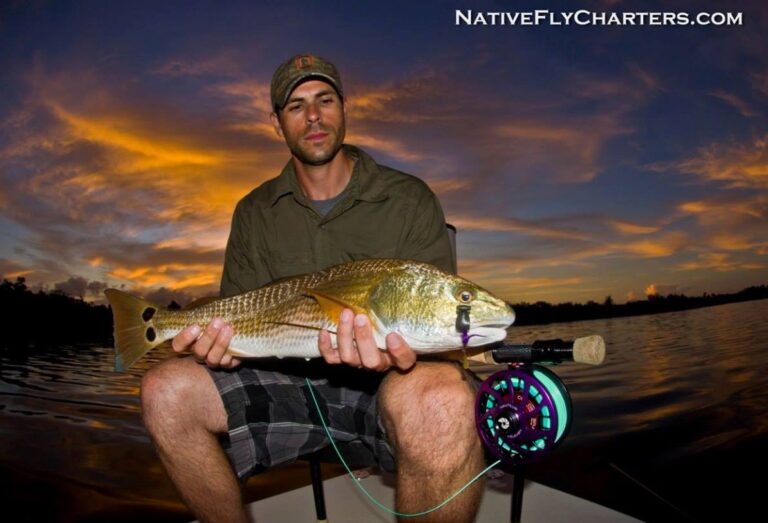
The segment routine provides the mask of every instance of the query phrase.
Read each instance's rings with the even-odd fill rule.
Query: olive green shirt
[[[277,279],[320,270],[339,263],[368,258],[392,258],[416,260],[433,264],[444,270],[455,273],[456,269],[442,210],[438,200],[426,184],[418,178],[378,164],[361,149],[345,144],[345,150],[355,161],[351,178],[343,197],[324,218],[318,214],[299,186],[291,160],[279,176],[264,183],[239,201],[235,210],[226,250],[220,295],[228,296],[254,289]]]

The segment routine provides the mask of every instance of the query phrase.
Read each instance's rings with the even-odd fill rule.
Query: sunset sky
[[[361,146],[380,162],[420,176],[440,196],[448,221],[458,227],[459,272],[512,302],[544,300],[552,302],[643,298],[648,293],[733,292],[768,280],[768,5],[763,1],[598,2],[464,1],[420,2],[126,2],[6,1],[0,8],[0,273],[5,278],[25,277],[29,286],[61,290],[99,301],[104,286],[120,286],[167,303],[217,292],[231,214],[239,198],[278,173],[288,158],[288,150],[269,125],[269,81],[276,66],[294,53],[315,53],[332,60],[341,70],[349,116],[347,142]],[[516,12],[538,8],[560,11],[727,11],[744,13],[742,26],[456,26],[455,10]]]

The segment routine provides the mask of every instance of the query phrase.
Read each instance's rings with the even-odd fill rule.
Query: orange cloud
[[[346,100],[349,117],[356,121],[366,121],[410,124],[440,120],[445,118],[414,107],[421,100],[434,95],[435,78],[417,76],[402,82],[380,86],[359,86],[353,94],[348,96]]]
[[[504,280],[504,284],[510,288],[517,287],[521,287],[529,289],[533,289],[545,287],[555,287],[579,285],[583,283],[584,279],[581,277],[531,277],[529,278],[509,278]]]
[[[268,124],[269,116],[272,111],[271,104],[270,86],[268,82],[250,79],[241,79],[233,81],[225,82],[213,85],[208,90],[212,95],[220,97],[225,100],[227,111],[242,122],[263,122]]]
[[[178,263],[130,268],[117,267],[108,273],[110,277],[120,280],[131,282],[132,286],[149,287],[157,288],[164,287],[174,290],[180,290],[192,287],[209,287],[214,288],[218,285],[221,273],[221,266],[191,263],[187,264]]]
[[[665,285],[660,284],[652,283],[644,291],[647,296],[659,295],[659,296],[671,294],[675,294],[680,292],[678,285]]]
[[[613,228],[620,232],[625,234],[638,235],[654,233],[659,231],[661,227],[651,226],[645,226],[618,220],[612,220],[608,222]]]
[[[30,269],[26,269],[24,270],[20,270],[6,273],[2,274],[2,277],[9,280],[14,280],[20,277],[25,277],[35,272],[34,270]]]
[[[593,239],[592,246],[580,249],[564,255],[565,258],[576,259],[586,259],[602,257],[620,257],[659,258],[673,255],[691,246],[691,240],[684,234],[680,232],[673,232],[646,240],[621,242],[616,241],[600,243]]]
[[[698,150],[697,155],[681,161],[650,166],[657,170],[674,170],[698,176],[705,180],[723,182],[729,188],[743,188],[764,189],[768,188],[768,134],[756,139],[752,143],[738,144],[734,143],[726,144],[720,144],[716,143]]]
[[[696,261],[687,262],[679,265],[677,270],[692,270],[711,269],[722,272],[728,272],[736,270],[754,270],[765,269],[768,265],[762,263],[734,261],[730,254],[713,252],[708,252],[699,254]]]
[[[752,251],[756,254],[762,255],[768,243],[766,239],[765,221],[768,214],[768,196],[758,193],[749,196],[700,200],[680,203],[677,210],[683,215],[695,216],[697,222],[701,230],[702,241],[699,250],[708,251],[715,249],[734,252],[741,251]],[[690,269],[701,264],[700,262],[685,266]],[[716,264],[711,266],[716,269]]]
[[[135,154],[130,170],[139,171],[174,166],[194,165],[203,166],[221,165],[225,160],[225,156],[212,152],[204,152],[198,149],[167,141],[162,141],[157,137],[143,136],[127,129],[130,124],[114,118],[109,119],[93,117],[89,118],[78,116],[52,103],[52,110],[62,121],[69,125],[70,131],[74,138],[81,139],[124,150]]]
[[[709,241],[712,246],[718,249],[729,251],[734,251],[757,250],[768,246],[768,242],[755,241],[749,237],[743,236],[738,233],[734,233],[732,234],[725,234],[712,236]]]
[[[622,244],[610,244],[616,251],[622,251],[626,254],[631,254],[646,258],[652,258],[669,256],[679,251],[683,246],[685,242],[683,236],[671,235],[664,239],[633,242]]]
[[[395,158],[408,162],[417,162],[422,161],[425,157],[423,154],[415,152],[401,141],[389,138],[379,138],[366,133],[356,132],[351,132],[349,136],[348,142],[368,148],[372,148],[385,153]]]
[[[229,124],[228,129],[235,131],[241,131],[268,139],[276,143],[284,144],[284,140],[277,134],[274,128],[270,123],[262,122],[238,122],[236,123]]]
[[[571,230],[545,226],[532,222],[510,218],[500,218],[464,215],[452,215],[449,221],[453,224],[460,230],[464,230],[506,232],[516,232],[531,236],[567,239],[571,240],[576,239],[584,240],[589,238],[587,236],[572,229]]]
[[[768,204],[768,195],[758,195],[738,200],[704,200],[685,202],[678,205],[678,209],[684,213],[696,215],[709,215],[703,218],[713,222],[716,221],[731,221],[733,215],[736,214],[746,215],[754,218],[761,219],[765,218],[766,207]]]
[[[428,183],[431,189],[438,195],[456,191],[465,190],[472,186],[472,182],[467,178],[460,179],[456,178],[431,180]]]

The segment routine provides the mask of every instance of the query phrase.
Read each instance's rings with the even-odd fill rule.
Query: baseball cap
[[[279,66],[272,77],[271,86],[271,101],[273,109],[277,111],[285,105],[291,92],[301,82],[310,78],[317,78],[329,82],[343,99],[343,93],[340,75],[337,69],[333,64],[318,56],[309,54],[293,56]]]

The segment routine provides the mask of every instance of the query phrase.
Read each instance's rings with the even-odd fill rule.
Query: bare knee
[[[419,362],[413,370],[406,374],[390,373],[383,383],[379,396],[379,407],[390,442],[394,444],[398,457],[425,463],[432,467],[451,467],[457,459],[464,459],[480,447],[474,424],[474,392],[465,375],[454,364]]]
[[[191,358],[173,358],[165,361],[149,370],[142,378],[141,387],[141,399],[142,415],[147,429],[156,437],[164,430],[176,431],[197,427],[204,428],[210,432],[222,432],[226,430],[226,413],[215,385],[205,369]]]

